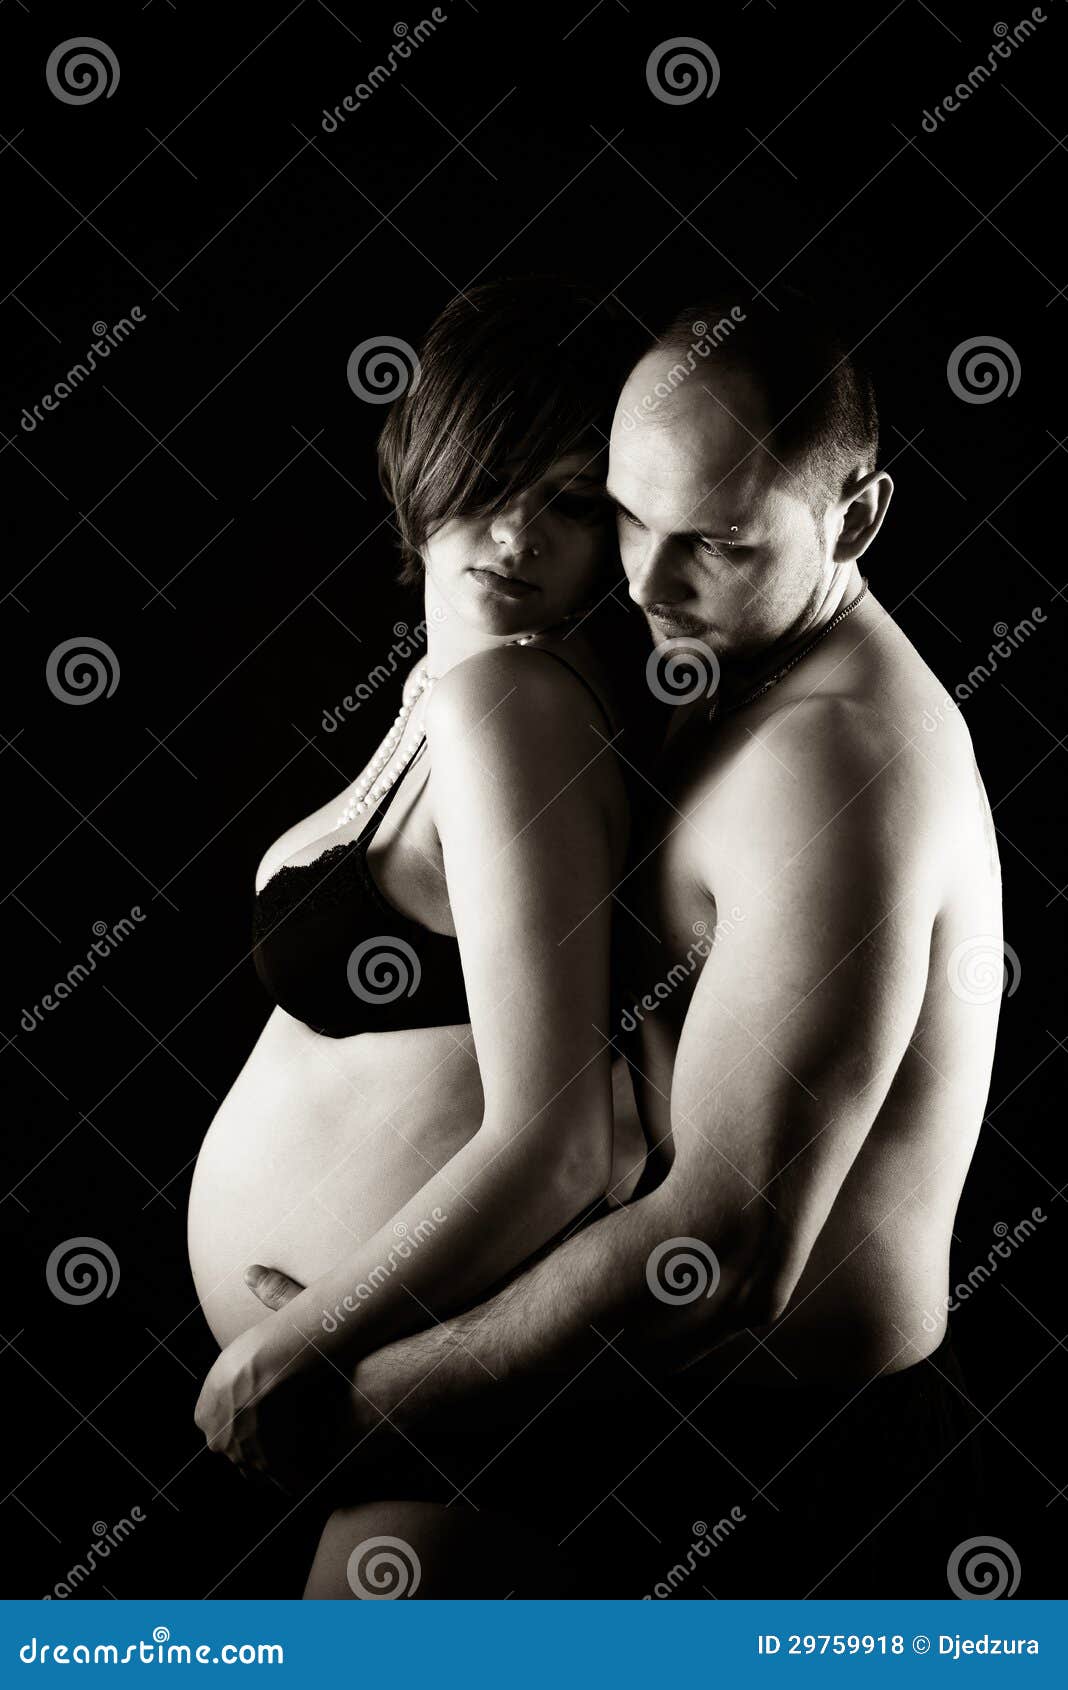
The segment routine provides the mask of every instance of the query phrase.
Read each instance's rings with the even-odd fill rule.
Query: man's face
[[[608,489],[618,508],[620,552],[633,600],[643,609],[657,643],[680,637],[700,638],[720,654],[737,658],[758,654],[789,630],[829,585],[834,534],[824,534],[805,487],[758,442],[773,428],[763,397],[749,377],[708,366],[677,380],[678,356],[658,348],[644,358],[629,377],[618,404],[612,429]],[[666,393],[651,410],[648,395]]]

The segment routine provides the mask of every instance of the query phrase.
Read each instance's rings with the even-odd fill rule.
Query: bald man
[[[617,508],[623,569],[656,642],[647,677],[669,720],[661,758],[648,776],[651,806],[620,893],[628,1006],[612,1036],[627,1053],[649,1152],[635,1200],[584,1227],[486,1303],[359,1362],[352,1401],[356,1444],[383,1421],[423,1448],[443,1424],[462,1424],[485,1471],[463,1501],[371,1502],[335,1512],[324,1536],[308,1592],[345,1595],[345,1561],[354,1544],[395,1529],[422,1555],[424,1595],[447,1593],[459,1556],[482,1595],[521,1564],[518,1540],[487,1535],[464,1502],[520,1503],[524,1470],[537,1473],[544,1560],[528,1589],[623,1595],[945,1594],[945,1558],[968,1533],[973,1415],[946,1333],[949,1249],[955,1210],[984,1113],[998,1017],[998,995],[975,988],[974,963],[1002,965],[999,869],[990,812],[964,724],[945,691],[865,582],[859,565],[886,517],[893,483],[877,465],[877,416],[869,379],[808,306],[738,314],[707,300],[680,314],[629,376],[613,424],[608,491]],[[499,1454],[491,1433],[504,1401],[521,1403],[511,1444]]]

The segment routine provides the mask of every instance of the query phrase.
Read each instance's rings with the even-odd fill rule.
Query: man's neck
[[[722,658],[719,691],[720,709],[734,706],[750,692],[774,675],[819,635],[842,609],[861,591],[862,579],[857,562],[852,562],[833,568],[826,583],[821,585],[796,619],[770,644],[761,650],[737,659]]]

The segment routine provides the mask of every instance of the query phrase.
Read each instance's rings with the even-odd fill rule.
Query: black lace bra
[[[309,863],[279,868],[255,899],[253,913],[253,955],[257,974],[274,1002],[318,1032],[337,1039],[360,1033],[468,1023],[470,1015],[456,936],[435,933],[398,911],[385,898],[373,879],[367,860],[368,851],[407,769],[395,779],[358,837],[328,849]]]

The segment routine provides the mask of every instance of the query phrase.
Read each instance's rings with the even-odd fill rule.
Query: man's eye
[[[644,525],[632,513],[620,506],[616,506],[616,511],[618,518],[625,524],[640,530],[644,530]]]
[[[740,562],[743,554],[749,549],[733,543],[720,544],[698,538],[694,540],[694,548],[699,551],[702,555],[734,562]]]

